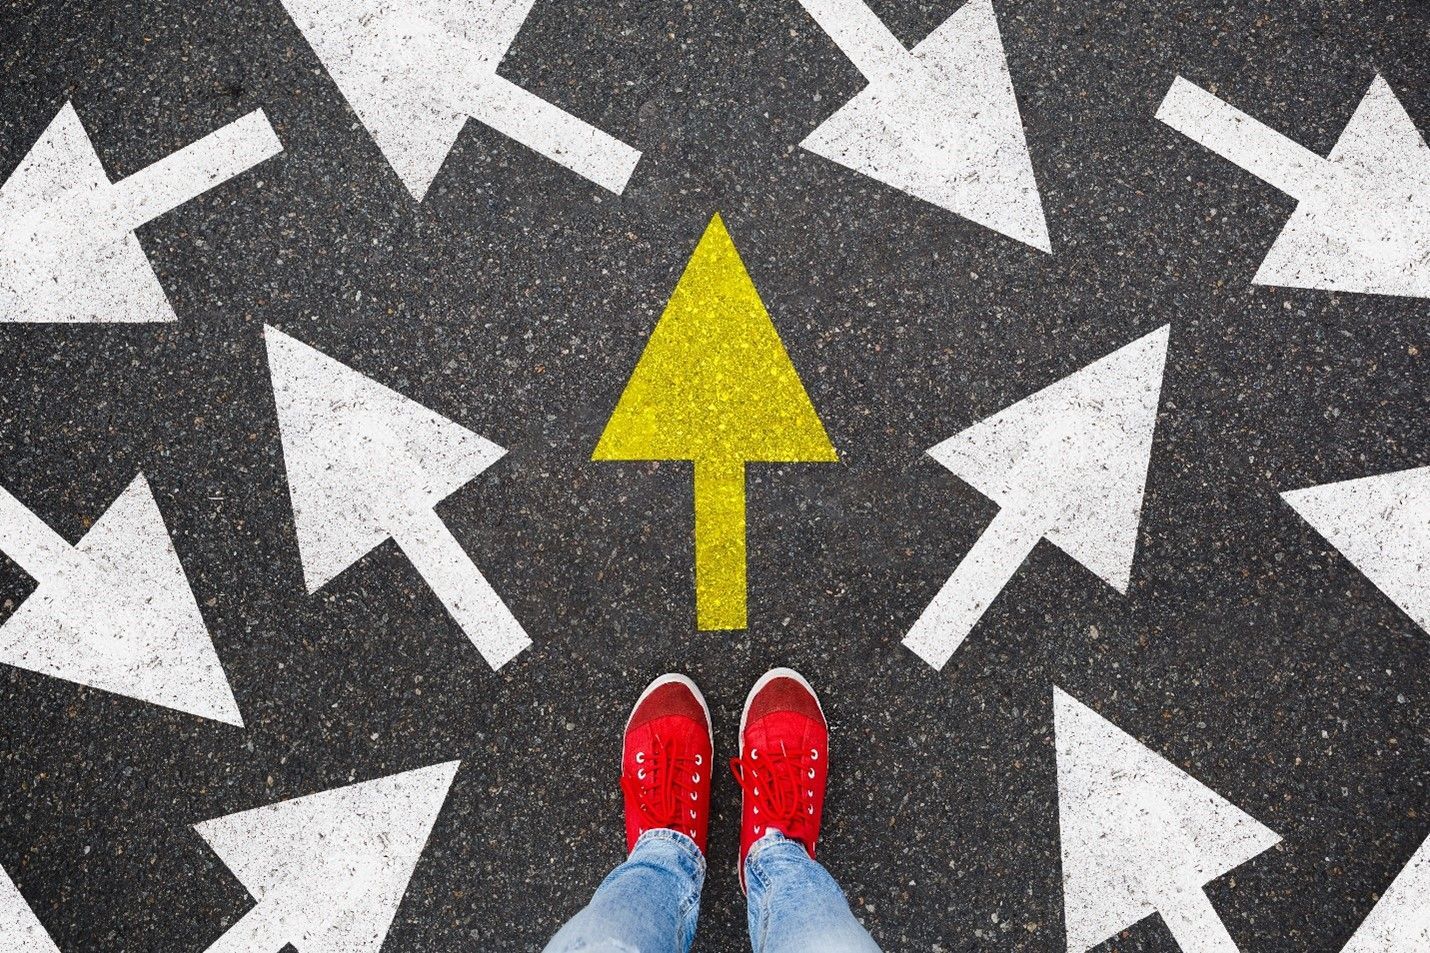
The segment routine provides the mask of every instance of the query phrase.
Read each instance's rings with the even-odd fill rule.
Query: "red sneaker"
[[[739,860],[740,883],[744,887],[745,859],[752,845],[772,828],[801,843],[813,858],[821,822],[828,767],[828,727],[819,702],[808,682],[791,668],[775,668],[763,676],[752,689],[746,701],[740,728],[740,757],[729,762],[744,795]]]
[[[653,681],[640,696],[628,720],[623,741],[621,784],[624,796],[628,853],[633,849],[638,838],[649,829],[674,829],[694,840],[702,853],[706,852],[711,790],[710,772],[713,755],[713,734],[709,712],[702,694],[691,680],[680,674],[666,674]]]

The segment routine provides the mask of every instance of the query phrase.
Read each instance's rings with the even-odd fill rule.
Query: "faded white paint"
[[[166,322],[178,320],[134,232],[143,225],[282,151],[282,146],[260,109],[118,182],[111,183],[72,105],[67,103],[0,189],[0,322]]]
[[[1185,79],[1177,77],[1159,108],[1157,118],[1297,200],[1298,205],[1252,280],[1257,284],[1418,297],[1430,297],[1430,149],[1384,79],[1377,76],[1328,157],[1324,159]]]
[[[1130,581],[1171,326],[1164,326],[928,450],[929,455],[998,504],[1002,510],[914,625],[903,643],[930,664],[941,669],[1041,538],[1046,538],[1125,595]]]
[[[1153,913],[1159,913],[1185,953],[1234,953],[1238,949],[1201,888],[1278,843],[1279,836],[1055,686],[1054,701],[1061,848],[1067,945],[1070,953],[1083,953]]]
[[[390,536],[395,540],[492,668],[499,668],[531,644],[520,625],[433,510],[437,504],[490,466],[506,452],[501,447],[271,327],[266,329],[268,355],[297,535],[307,588],[313,593]]]
[[[60,953],[56,945],[6,872],[0,868],[0,953]]]
[[[302,953],[379,953],[460,763],[452,761],[248,810],[195,825],[196,829],[255,899],[255,905],[206,951],[210,953],[277,953],[289,943]]]
[[[496,70],[528,15],[535,0],[283,0],[287,10],[396,173],[416,199],[422,200],[469,116],[610,191],[620,195],[640,158],[640,152],[499,76]]]
[[[244,723],[148,483],[140,474],[93,525],[76,547],[71,545],[5,489],[0,487],[0,549],[38,582],[36,588],[0,627],[0,663],[6,664],[237,726]]]
[[[1282,493],[1283,499],[1291,506],[1417,624],[1430,633],[1430,467],[1421,467]]]
[[[909,52],[861,0],[800,0],[806,9],[868,80],[869,85],[815,129],[801,144],[805,149],[1042,251],[1052,251],[1046,222],[992,0],[970,0]]]
[[[1423,842],[1411,859],[1397,876],[1343,949],[1342,953],[1424,953],[1430,949],[1430,840]]]

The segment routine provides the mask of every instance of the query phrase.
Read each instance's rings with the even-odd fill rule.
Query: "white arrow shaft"
[[[639,151],[528,91],[495,74],[486,73],[483,81],[467,85],[456,94],[456,105],[470,116],[594,183],[618,195],[622,193],[641,156]]]
[[[185,203],[282,151],[282,145],[260,108],[114,184],[111,192],[119,224],[126,230],[131,230]]]
[[[1302,200],[1336,186],[1334,169],[1328,161],[1191,82],[1177,77],[1156,113],[1159,120],[1292,197]]]
[[[445,97],[448,106],[481,122],[611,192],[621,195],[642,154],[636,149],[496,74],[494,64],[438,25],[419,17],[403,21],[403,29],[412,35],[411,41],[442,63],[446,85],[436,93]]]
[[[1004,507],[989,525],[905,637],[904,644],[935,668],[943,667],[1034,548],[1043,533],[1030,522]]]
[[[38,581],[50,581],[64,575],[76,574],[83,568],[84,560],[69,543],[6,489],[0,485],[0,549],[29,575]]]
[[[1176,892],[1175,898],[1163,900],[1159,908],[1160,915],[1184,953],[1239,953],[1239,949],[1203,890],[1196,885]]]
[[[392,535],[417,570],[492,668],[498,669],[530,645],[530,640],[505,604],[435,512],[429,510],[409,517]]]
[[[288,926],[281,917],[274,916],[265,903],[259,903],[253,907],[216,941],[206,949],[205,953],[279,953],[290,941]]]
[[[806,10],[870,82],[896,82],[910,67],[911,55],[879,18],[862,0],[799,0]]]

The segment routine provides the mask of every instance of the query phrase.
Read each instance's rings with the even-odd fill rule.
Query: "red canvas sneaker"
[[[751,690],[746,702],[740,726],[740,756],[729,763],[743,791],[743,802],[739,872],[743,889],[745,860],[751,846],[771,829],[801,843],[813,858],[821,822],[828,766],[828,727],[817,697],[806,680],[790,668],[775,668],[762,677]]]
[[[702,694],[691,680],[680,674],[666,674],[653,681],[640,696],[628,720],[624,734],[621,781],[624,796],[628,853],[633,849],[638,838],[649,829],[674,829],[694,840],[702,853],[706,852],[711,790],[710,771],[713,754],[713,734],[709,712]]]

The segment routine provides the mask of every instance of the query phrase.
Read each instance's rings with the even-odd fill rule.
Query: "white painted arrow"
[[[270,326],[266,331],[269,361],[302,562],[308,589],[313,593],[389,536],[395,540],[492,668],[499,668],[531,644],[519,623],[436,514],[433,507],[503,456],[504,449]]]
[[[58,948],[4,869],[0,869],[0,953],[59,953]]]
[[[379,953],[460,763],[452,761],[248,810],[194,826],[254,898],[257,903],[206,951],[210,953],[279,953],[289,943],[302,953]]]
[[[1202,887],[1280,842],[1279,836],[1055,686],[1054,698],[1060,829],[1067,942],[1070,953],[1083,953],[1155,912],[1159,914],[1185,953],[1235,953],[1237,948]]]
[[[929,455],[998,504],[1002,509],[905,637],[904,644],[937,669],[945,664],[1042,537],[1049,540],[1125,595],[1130,582],[1170,328],[1166,325],[928,450]]]
[[[535,0],[283,0],[286,9],[403,183],[419,202],[424,196],[469,116],[613,193],[621,194],[640,157],[640,152],[499,76],[496,70],[527,17]]]
[[[1296,209],[1270,250],[1253,280],[1254,284],[1419,297],[1430,297],[1430,149],[1386,82],[1377,76],[1328,157],[1324,159],[1179,76],[1158,109],[1157,118],[1299,201]]]
[[[1407,865],[1400,872],[1343,949],[1341,953],[1423,953],[1430,948],[1430,840],[1423,842]]]
[[[282,151],[282,145],[259,109],[118,182],[111,183],[73,107],[67,103],[0,189],[0,322],[165,322],[178,320],[134,232],[138,228]]]
[[[1284,492],[1282,498],[1423,629],[1430,633],[1430,466]]]
[[[0,663],[13,666],[241,727],[242,718],[156,503],[145,479],[139,474],[74,547],[0,486],[0,550],[37,581],[36,589],[0,627]]]
[[[1045,219],[992,0],[970,0],[909,52],[861,0],[800,0],[805,8],[868,80],[869,86],[828,118],[800,144],[805,149],[1043,251],[1052,251]]]

